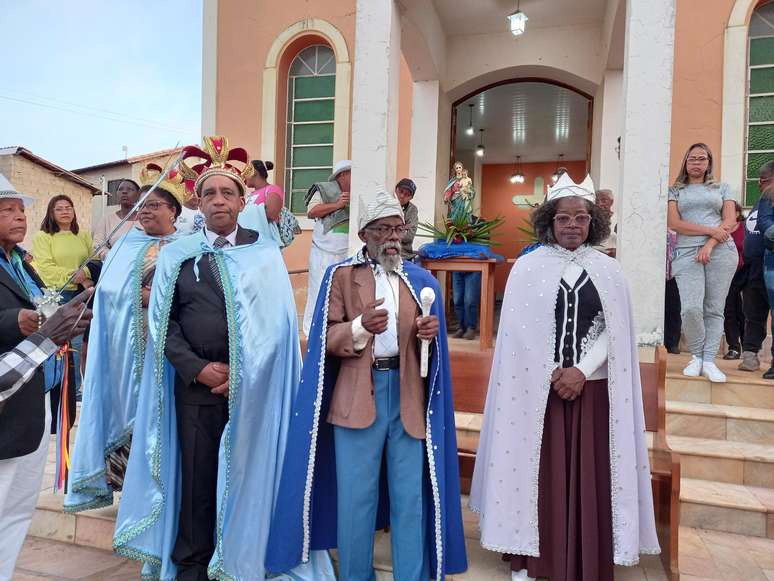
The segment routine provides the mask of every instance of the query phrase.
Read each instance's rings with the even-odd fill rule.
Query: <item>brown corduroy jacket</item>
[[[376,414],[372,373],[373,355],[373,336],[362,351],[355,351],[352,330],[352,321],[362,314],[365,305],[375,300],[375,278],[369,265],[358,265],[338,268],[333,276],[328,309],[327,354],[340,358],[340,367],[332,398],[328,421],[335,425],[351,428],[367,428],[374,422]],[[407,433],[417,439],[425,439],[425,409],[426,405],[425,380],[420,377],[419,346],[416,321],[421,312],[405,282],[401,280],[399,300],[398,331],[400,363],[400,400],[401,420]]]

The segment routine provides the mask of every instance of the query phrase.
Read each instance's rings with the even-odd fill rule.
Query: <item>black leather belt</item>
[[[400,356],[392,356],[394,357],[375,358],[373,364],[373,368],[377,370],[383,370],[398,369],[400,365]]]

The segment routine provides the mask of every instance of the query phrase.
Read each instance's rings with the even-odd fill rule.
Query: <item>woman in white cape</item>
[[[641,553],[658,553],[639,373],[638,352],[627,285],[617,261],[590,247],[609,236],[609,218],[594,203],[594,187],[589,178],[577,186],[566,173],[550,191],[545,203],[533,212],[533,227],[542,247],[518,260],[508,278],[488,393],[483,427],[470,498],[471,509],[480,513],[482,547],[510,555],[513,580],[547,576],[551,581],[613,581],[614,565],[636,565]]]

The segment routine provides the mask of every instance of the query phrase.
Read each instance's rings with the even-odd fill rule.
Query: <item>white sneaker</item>
[[[525,568],[517,572],[512,570],[511,581],[535,581],[535,578],[529,577]]]
[[[713,361],[703,361],[702,367],[701,374],[712,382],[717,383],[725,383],[727,379],[726,375],[721,371]]]
[[[683,375],[690,377],[697,377],[701,374],[702,368],[702,359],[695,356],[694,355],[689,364],[685,367],[683,371]]]

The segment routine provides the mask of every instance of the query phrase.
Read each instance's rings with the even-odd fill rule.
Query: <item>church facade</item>
[[[442,195],[454,159],[465,160],[475,181],[481,215],[495,212],[507,218],[505,229],[514,233],[529,209],[524,200],[538,197],[560,164],[579,180],[588,171],[598,187],[613,190],[618,224],[618,254],[632,289],[640,342],[656,342],[662,328],[664,263],[667,190],[690,143],[706,142],[715,154],[715,176],[726,182],[747,207],[757,200],[757,168],[774,154],[774,2],[754,0],[476,0],[285,0],[279,4],[253,0],[204,0],[202,132],[225,134],[256,157],[276,163],[271,180],[284,188],[287,204],[307,230],[311,225],[304,215],[303,194],[311,183],[326,177],[336,160],[353,159],[351,215],[357,217],[357,194],[393,186],[401,177],[411,177],[419,187],[414,201],[424,222],[442,218]],[[311,238],[307,231],[285,253],[290,267],[303,268]],[[518,11],[527,17],[524,33],[514,36],[507,17]],[[506,179],[517,172],[528,177],[515,185]],[[357,246],[355,228],[351,228],[351,247]]]

